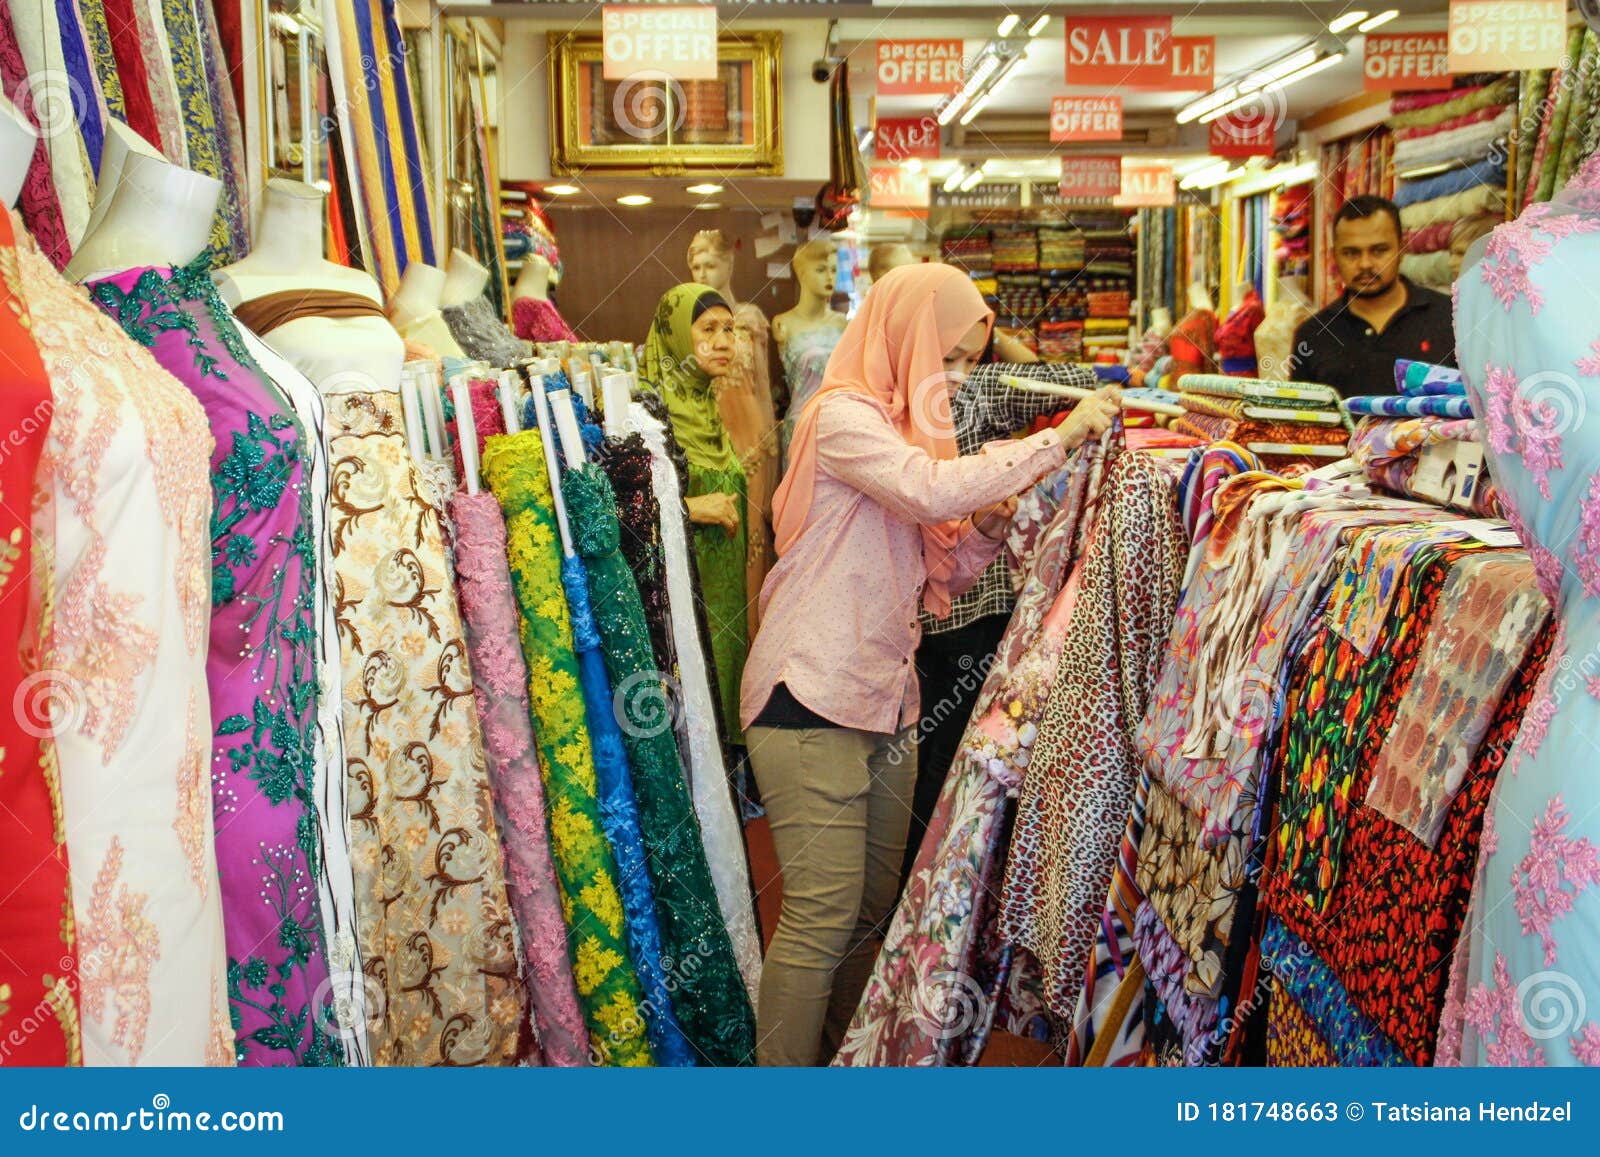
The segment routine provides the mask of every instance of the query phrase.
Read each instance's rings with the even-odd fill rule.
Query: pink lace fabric
[[[555,305],[547,300],[526,297],[514,300],[512,304],[512,318],[514,335],[521,339],[534,342],[567,341],[578,340],[577,336],[559,312]]]
[[[486,756],[511,900],[521,936],[523,954],[529,976],[533,1018],[545,1064],[580,1067],[588,1063],[588,1036],[579,1005],[567,949],[566,929],[547,835],[545,804],[531,723],[527,670],[518,639],[518,612],[508,569],[506,531],[499,505],[492,494],[458,492],[451,498],[460,599],[474,676],[474,692],[484,733]]]

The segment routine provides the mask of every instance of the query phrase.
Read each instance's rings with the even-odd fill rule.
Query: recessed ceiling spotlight
[[[694,185],[688,186],[686,191],[692,194],[707,196],[718,194],[723,191],[723,186],[715,183],[700,183]]]
[[[549,194],[559,196],[568,196],[577,194],[581,191],[579,187],[571,184],[556,184],[544,186],[543,191]]]
[[[653,198],[647,195],[641,194],[626,194],[617,198],[616,202],[621,205],[632,207],[644,206],[652,203]]]
[[[700,202],[693,207],[697,210],[718,210],[722,208],[722,203],[718,202]]]

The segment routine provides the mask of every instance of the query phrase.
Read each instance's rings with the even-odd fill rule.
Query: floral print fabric
[[[646,1032],[640,985],[624,934],[624,913],[616,863],[603,828],[593,750],[586,722],[571,621],[561,582],[561,549],[541,436],[536,430],[490,438],[484,452],[482,472],[505,517],[511,575],[518,605],[520,642],[529,673],[529,692],[547,804],[551,849],[561,893],[572,971],[588,1032],[591,1058],[595,1064],[650,1065],[653,1060]]]
[[[347,765],[361,951],[367,982],[365,1014],[374,1063],[382,1065],[513,1064],[525,1050],[526,994],[520,972],[468,655],[433,490],[407,454],[399,395],[391,391],[327,392],[338,624],[344,659]]]
[[[213,285],[203,259],[193,267],[133,269],[90,284],[91,297],[194,394],[205,408],[214,438],[210,649],[206,665],[214,733],[208,794],[212,807],[229,958],[227,980],[239,1064],[330,1065],[343,1061],[331,1012],[328,962],[319,907],[314,745],[316,718],[314,555],[299,422],[246,350]]]
[[[13,218],[20,284],[52,390],[52,422],[36,480],[33,540],[54,543],[54,621],[35,668],[48,673],[49,721],[56,745],[71,875],[84,1064],[91,1065],[232,1065],[234,1044],[227,999],[227,961],[206,768],[212,733],[206,670],[211,435],[200,402],[55,270]]]
[[[460,599],[474,674],[474,693],[485,738],[486,760],[494,796],[496,821],[504,854],[509,897],[516,916],[541,1059],[548,1065],[581,1066],[588,1062],[588,1041],[568,956],[559,889],[549,847],[546,806],[532,728],[527,667],[519,643],[517,608],[508,568],[506,527],[493,494],[461,492],[451,497]]]

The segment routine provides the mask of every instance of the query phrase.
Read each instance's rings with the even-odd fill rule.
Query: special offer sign
[[[681,80],[708,80],[717,78],[717,33],[714,7],[653,7],[608,5],[602,10],[603,78],[618,81],[643,73],[666,76]]]
[[[1063,158],[1059,189],[1061,198],[1087,198],[1101,200],[1109,200],[1118,196],[1122,189],[1122,173],[1121,158],[1114,156],[1075,156]]]
[[[876,123],[873,144],[874,156],[881,160],[897,162],[913,158],[936,159],[940,156],[940,131],[936,120],[932,116],[899,118],[879,118]]]
[[[1447,89],[1451,86],[1452,78],[1447,67],[1448,35],[1446,30],[1388,35],[1374,32],[1365,35],[1364,66],[1364,90],[1375,91]]]
[[[1121,96],[1086,97],[1074,96],[1057,96],[1052,98],[1050,125],[1050,140],[1054,143],[1080,141],[1119,141],[1123,134],[1123,105]]]
[[[947,40],[877,40],[877,95],[945,95],[955,92],[962,83],[963,40]]]
[[[1451,0],[1448,27],[1448,68],[1453,73],[1522,70],[1557,66],[1561,61],[1567,41],[1565,0]]]

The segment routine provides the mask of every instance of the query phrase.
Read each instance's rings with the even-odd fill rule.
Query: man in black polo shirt
[[[1451,303],[1445,295],[1416,285],[1399,275],[1403,248],[1399,212],[1391,200],[1365,194],[1347,201],[1334,216],[1333,251],[1339,274],[1346,288],[1342,297],[1308,319],[1297,330],[1289,371],[1292,380],[1330,384],[1344,396],[1394,393],[1394,360],[1404,358],[1452,366],[1456,365]]]

